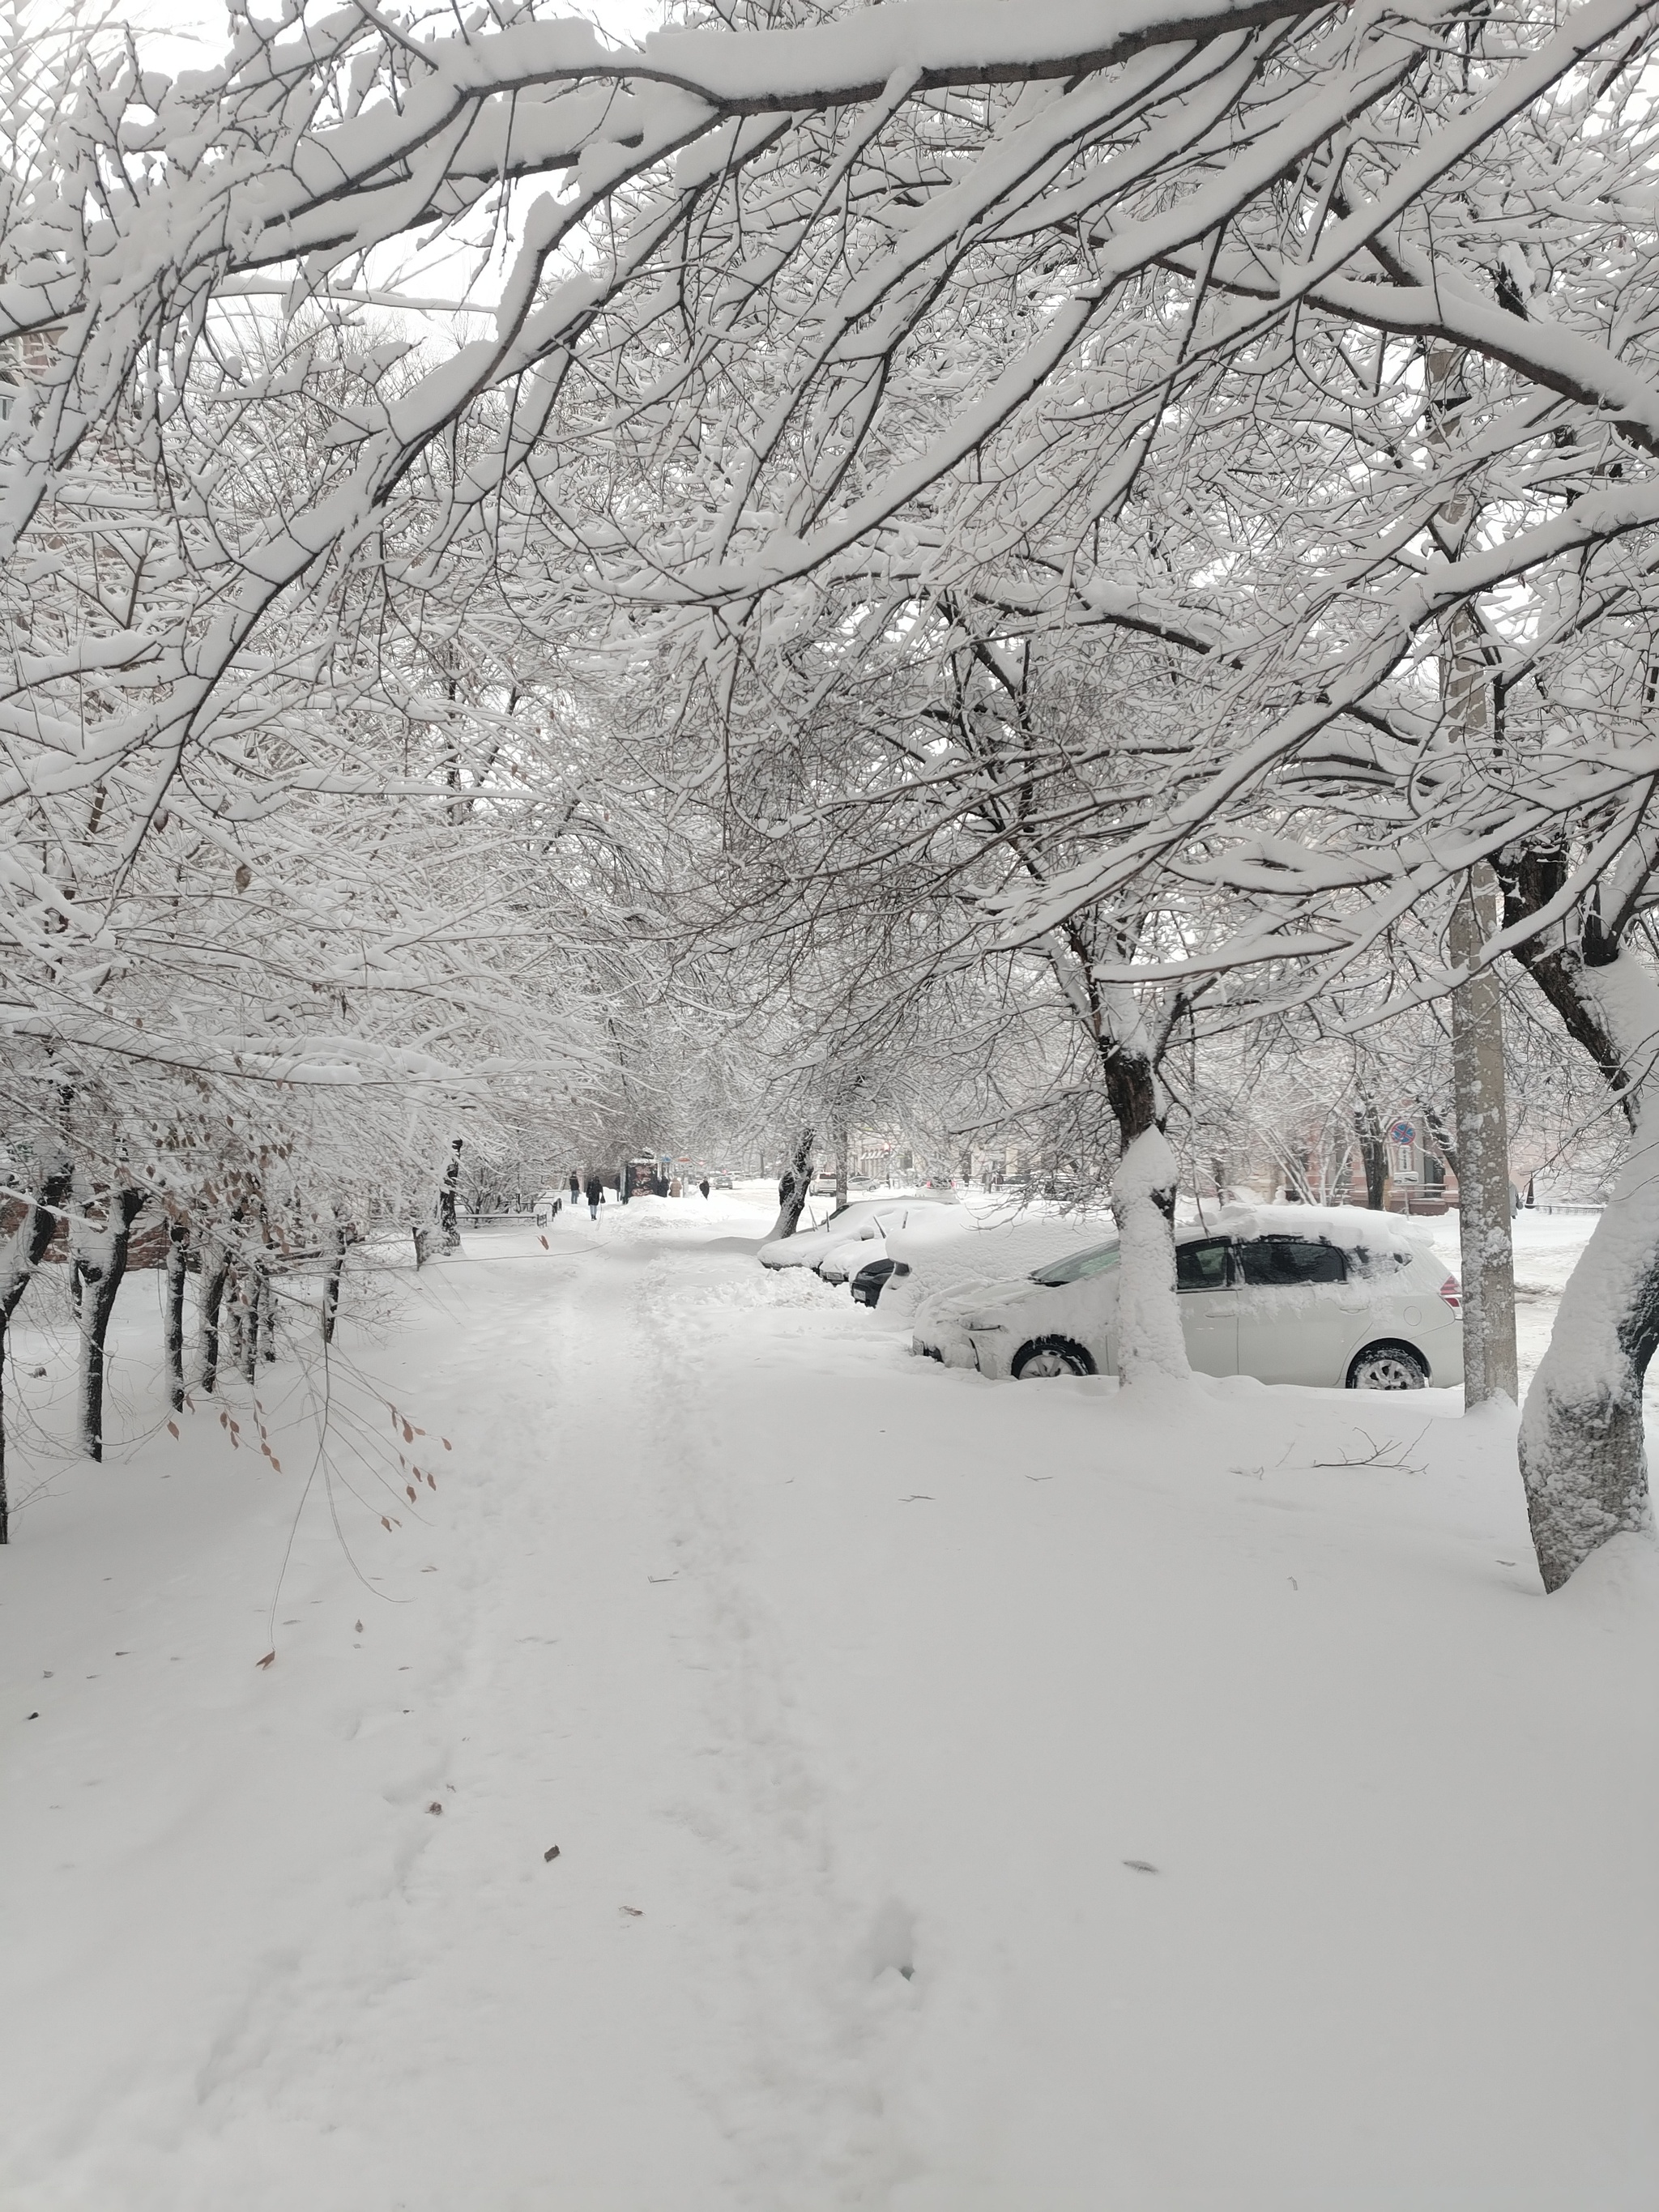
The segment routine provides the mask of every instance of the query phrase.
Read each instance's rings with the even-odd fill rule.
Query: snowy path
[[[811,1847],[787,1812],[777,1839],[758,1802],[793,1785],[768,1752],[766,1688],[740,1656],[749,1626],[720,1584],[728,1540],[685,1487],[696,1409],[682,1364],[655,1361],[650,1243],[618,1236],[527,1275],[521,1261],[434,1274],[397,1359],[403,1401],[464,1439],[468,1500],[426,1543],[434,1579],[386,1607],[343,1576],[317,1522],[284,1586],[281,1671],[248,1674],[246,1633],[204,1712],[157,1711],[134,1680],[171,1663],[169,1625],[133,1547],[168,1549],[162,1532],[105,1522],[76,1565],[141,1586],[88,1648],[37,1692],[58,1722],[63,1675],[79,1678],[75,1722],[31,1739],[8,1799],[26,1826],[30,1784],[49,1788],[88,1857],[27,1867],[21,1929],[37,2081],[21,2106],[46,2123],[34,2141],[11,2144],[31,2205],[292,2205],[362,2208],[365,2175],[384,2205],[692,2205],[777,2201],[764,2178],[803,2150],[780,2130],[775,2008],[758,1994],[767,1946],[750,1923],[784,1875],[793,1938],[799,1915],[789,1860]],[[181,1723],[204,1786],[182,1806],[152,1802],[145,1778],[161,1763],[176,1775]],[[64,1973],[62,1923],[37,1921],[39,1890],[75,1889],[80,1971]],[[88,2022],[88,1980],[114,1950],[118,1984]],[[121,1673],[119,1731],[96,1686]],[[134,1801],[153,1831],[133,1863]],[[80,1772],[86,1736],[98,1741],[97,1776]],[[204,1874],[217,1925],[201,1925]],[[101,1832],[111,1796],[121,1832]]]
[[[1659,2197],[1659,1919],[1648,1867],[1659,1815],[1659,1561],[1626,1542],[1547,1607],[1534,1596],[1502,1433],[1460,1423],[1442,1395],[1364,1408],[1398,1468],[1316,1465],[1365,1454],[1352,1399],[1225,1384],[1170,1418],[1092,1382],[1002,1389],[908,1359],[879,1321],[810,1279],[762,1276],[738,1203],[724,1223],[664,1207],[561,1227],[550,1257],[524,1232],[469,1239],[473,1261],[396,1285],[385,1340],[356,1329],[357,1358],[416,1423],[456,1443],[391,1533],[342,1495],[356,1582],[313,1486],[282,1592],[276,1666],[253,1667],[306,1468],[300,1390],[271,1421],[279,1476],[202,1414],[102,1471],[65,1466],[4,1565],[0,2063],[9,2114],[0,2153],[4,2212],[1638,2212]],[[136,1352],[149,1324],[140,1285],[125,1322]]]

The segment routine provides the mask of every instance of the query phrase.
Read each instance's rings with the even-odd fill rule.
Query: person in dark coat
[[[698,1187],[706,1201],[708,1198],[710,1194],[710,1184],[706,1176],[701,1179]]]
[[[573,1211],[579,1200],[580,1194],[580,1185],[578,1172],[573,1169],[568,1178],[568,1188]]]
[[[586,1186],[586,1194],[589,1206],[591,1219],[597,1220],[599,1207],[605,1201],[605,1193],[603,1184],[597,1173],[589,1175]]]

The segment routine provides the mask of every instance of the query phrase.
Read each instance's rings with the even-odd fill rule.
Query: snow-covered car
[[[885,1256],[907,1264],[889,1279],[880,1302],[884,1321],[906,1330],[926,1303],[959,1290],[994,1283],[1022,1285],[1031,1272],[1115,1234],[1109,1216],[1079,1218],[1042,1206],[1007,1206],[970,1200],[950,1206],[928,1206],[913,1211],[903,1225],[891,1228],[884,1239]],[[882,1248],[873,1244],[864,1248],[872,1259]]]
[[[775,1238],[762,1245],[757,1256],[763,1265],[770,1267],[806,1267],[816,1268],[840,1247],[866,1245],[885,1233],[885,1224],[901,1225],[908,1212],[920,1206],[954,1204],[951,1194],[921,1194],[896,1198],[851,1200],[813,1229],[799,1230],[792,1237]],[[842,1279],[854,1269],[845,1267],[836,1279]]]
[[[1267,1382],[1402,1390],[1461,1383],[1463,1374],[1459,1284],[1434,1254],[1389,1217],[1361,1209],[1297,1206],[1227,1207],[1211,1226],[1183,1225],[1176,1231],[1177,1298],[1188,1357],[1194,1370],[1215,1376],[1246,1374]],[[916,1316],[912,1349],[999,1379],[1115,1372],[1118,1248],[1115,1239],[1079,1250],[1017,1282],[964,1288],[926,1303]]]
[[[830,1248],[817,1263],[816,1271],[823,1279],[832,1284],[848,1282],[872,1261],[887,1257],[885,1238],[878,1226],[873,1235],[865,1233]]]
[[[886,1255],[866,1262],[854,1274],[849,1286],[853,1301],[872,1308],[878,1304],[886,1284],[896,1275],[902,1279],[911,1272],[907,1263]]]

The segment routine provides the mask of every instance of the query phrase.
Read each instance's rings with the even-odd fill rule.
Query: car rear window
[[[1347,1279],[1344,1254],[1329,1243],[1289,1237],[1273,1237],[1242,1242],[1237,1249],[1246,1283],[1256,1285],[1291,1285],[1340,1283]]]
[[[1058,1286],[1108,1272],[1118,1264],[1119,1245],[1115,1243],[1069,1255],[1033,1272],[1030,1280],[1043,1285]]]
[[[1377,1251],[1359,1248],[1346,1254],[1350,1274],[1366,1276],[1384,1276],[1391,1270],[1403,1269],[1413,1265],[1413,1253],[1398,1249]]]

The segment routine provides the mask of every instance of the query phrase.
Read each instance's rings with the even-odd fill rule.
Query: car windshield
[[[1033,1272],[1030,1280],[1046,1286],[1059,1286],[1105,1273],[1116,1267],[1119,1257],[1119,1245],[1115,1243],[1074,1253]]]

